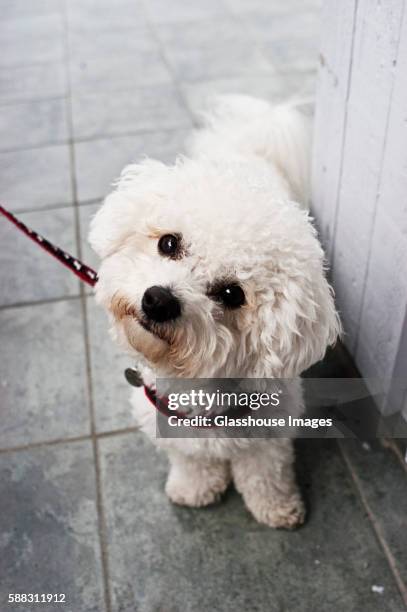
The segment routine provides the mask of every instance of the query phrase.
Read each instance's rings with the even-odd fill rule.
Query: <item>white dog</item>
[[[208,116],[206,126],[195,135],[189,157],[180,157],[172,167],[149,159],[125,168],[117,184],[91,223],[90,243],[102,259],[96,291],[97,300],[110,312],[114,337],[140,361],[145,382],[152,386],[156,377],[219,378],[268,377],[295,378],[324,355],[327,346],[335,342],[341,328],[330,288],[324,274],[323,253],[307,211],[309,147],[308,128],[300,113],[289,106],[274,107],[263,101],[243,96],[225,96]],[[156,439],[156,412],[141,390],[133,390],[132,402],[138,423],[168,453],[171,466],[165,490],[173,502],[196,507],[214,503],[232,480],[255,519],[270,526],[291,528],[304,521],[304,508],[295,480],[291,439]],[[292,411],[302,410],[301,385],[299,381]]]

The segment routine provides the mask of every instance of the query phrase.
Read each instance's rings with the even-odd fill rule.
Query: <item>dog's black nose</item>
[[[149,319],[158,323],[176,319],[181,315],[181,306],[180,302],[169,289],[161,286],[152,286],[145,291],[142,300],[142,310]]]

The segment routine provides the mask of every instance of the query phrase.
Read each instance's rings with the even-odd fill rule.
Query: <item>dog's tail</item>
[[[214,149],[219,151],[219,142],[223,142],[222,151],[224,155],[223,147],[232,148],[235,153],[247,155],[252,154],[259,156],[275,164],[289,182],[294,198],[304,206],[308,206],[310,182],[310,158],[311,138],[310,119],[298,110],[303,101],[291,102],[274,106],[263,100],[243,95],[226,95],[216,97],[210,111],[204,114],[205,128],[196,135],[193,145],[194,153],[211,155]]]

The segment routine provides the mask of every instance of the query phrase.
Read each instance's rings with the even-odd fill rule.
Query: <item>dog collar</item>
[[[168,398],[158,396],[155,389],[145,384],[139,371],[135,368],[127,368],[124,373],[126,379],[129,384],[135,387],[143,387],[146,396],[155,409],[166,417],[175,416],[178,418],[187,418],[189,416],[176,410],[170,410],[168,407]]]
[[[136,387],[143,387],[145,395],[155,409],[168,419],[169,417],[174,416],[180,419],[188,419],[194,416],[175,410],[170,410],[168,406],[168,398],[166,397],[159,396],[154,388],[145,384],[139,371],[135,368],[127,368],[124,373],[126,379],[129,384]],[[249,414],[250,408],[244,406],[237,408],[231,407],[226,411],[215,416],[228,416],[234,418],[241,418]],[[192,428],[199,429],[218,428],[220,427],[214,424],[204,426],[200,425],[191,426]]]

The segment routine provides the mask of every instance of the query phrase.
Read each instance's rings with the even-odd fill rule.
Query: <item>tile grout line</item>
[[[380,441],[381,445],[387,450],[391,451],[401,465],[403,470],[407,475],[407,463],[405,458],[402,453],[401,449],[397,443],[394,438],[382,438]]]
[[[87,302],[87,297],[84,286],[81,284],[81,294],[80,298],[81,302],[84,332],[84,344],[86,368],[86,375],[88,391],[89,412],[91,429],[91,437],[94,460],[96,487],[96,500],[98,520],[98,531],[100,543],[103,577],[106,612],[111,612],[111,600],[110,583],[109,560],[107,546],[107,527],[103,503],[102,484],[99,449],[95,423],[95,410],[92,379],[91,364],[91,354],[89,332]],[[78,218],[78,249],[79,255],[81,258],[79,207],[75,196],[76,207]]]
[[[5,99],[0,99],[0,109],[6,108],[11,106],[15,107],[16,106],[27,104],[28,105],[58,100],[64,100],[66,97],[66,93],[61,93],[55,94],[46,95],[43,97],[23,98]]]
[[[351,462],[344,449],[341,443],[338,440],[338,446],[343,460],[348,471],[357,494],[365,510],[372,528],[374,532],[388,564],[391,573],[396,583],[402,599],[407,608],[407,586],[404,582],[398,569],[396,560],[387,542],[381,527],[369,505],[361,486],[360,481],[353,467]]]
[[[130,137],[136,137],[141,135],[162,133],[169,134],[173,132],[189,130],[191,129],[191,124],[180,124],[178,125],[160,128],[160,129],[148,127],[126,131],[113,132],[109,133],[101,133],[90,136],[80,137],[75,138],[75,144],[90,143],[102,140],[109,140]],[[37,144],[29,144],[25,146],[21,146],[3,149],[0,149],[0,155],[30,151],[34,151],[39,149],[66,146],[70,146],[70,138],[56,141],[41,142]],[[127,92],[129,95],[133,92]]]
[[[70,301],[79,300],[81,296],[80,296],[79,292],[74,295],[68,295],[57,297],[36,300],[26,301],[0,305],[0,312],[9,310],[17,308],[32,307],[62,302],[66,301]]]
[[[103,505],[102,484],[98,443],[95,433],[95,412],[91,371],[91,362],[86,297],[84,286],[80,284],[80,295],[83,324],[83,336],[85,356],[88,403],[95,474],[96,504],[99,540],[102,570],[102,576],[104,600],[106,612],[111,612],[112,608],[108,551],[107,546],[107,528]],[[67,112],[71,177],[76,238],[78,257],[82,257],[80,218],[76,175],[75,152],[73,118],[72,95],[69,61],[69,44],[67,8],[66,1],[64,0],[63,5],[65,60],[67,91]]]
[[[77,436],[69,438],[62,438],[45,441],[35,442],[30,443],[25,445],[21,445],[7,448],[0,448],[0,454],[5,454],[9,453],[29,451],[34,449],[61,444],[68,443],[74,443],[87,440],[91,438],[90,434],[85,434],[81,436]]]
[[[191,123],[189,130],[198,128],[198,123],[189,105],[180,85],[180,82],[176,74],[167,58],[165,50],[165,46],[161,41],[156,30],[157,24],[152,23],[149,19],[145,7],[144,0],[142,0],[141,7],[145,20],[147,28],[157,46],[159,55],[164,65],[168,71],[171,77],[171,81],[178,99],[187,114]]]
[[[73,206],[72,200],[64,202],[55,202],[47,204],[41,204],[36,207],[21,208],[15,210],[13,206],[8,206],[8,208],[11,212],[17,216],[29,213],[44,213],[44,212],[61,210],[74,207]],[[85,199],[78,202],[79,207],[100,203],[103,198],[102,194],[100,197]]]
[[[98,439],[103,439],[113,437],[119,435],[123,435],[135,433],[141,430],[138,426],[128,426],[130,427],[121,428],[117,430],[113,430],[99,433],[94,436]]]
[[[130,426],[130,427],[96,433],[93,436],[91,433],[78,436],[63,438],[59,438],[30,443],[23,445],[14,446],[12,447],[0,448],[0,454],[30,451],[39,448],[50,446],[54,446],[79,442],[84,441],[92,441],[92,439],[103,439],[123,435],[131,434],[140,430],[137,426]]]

